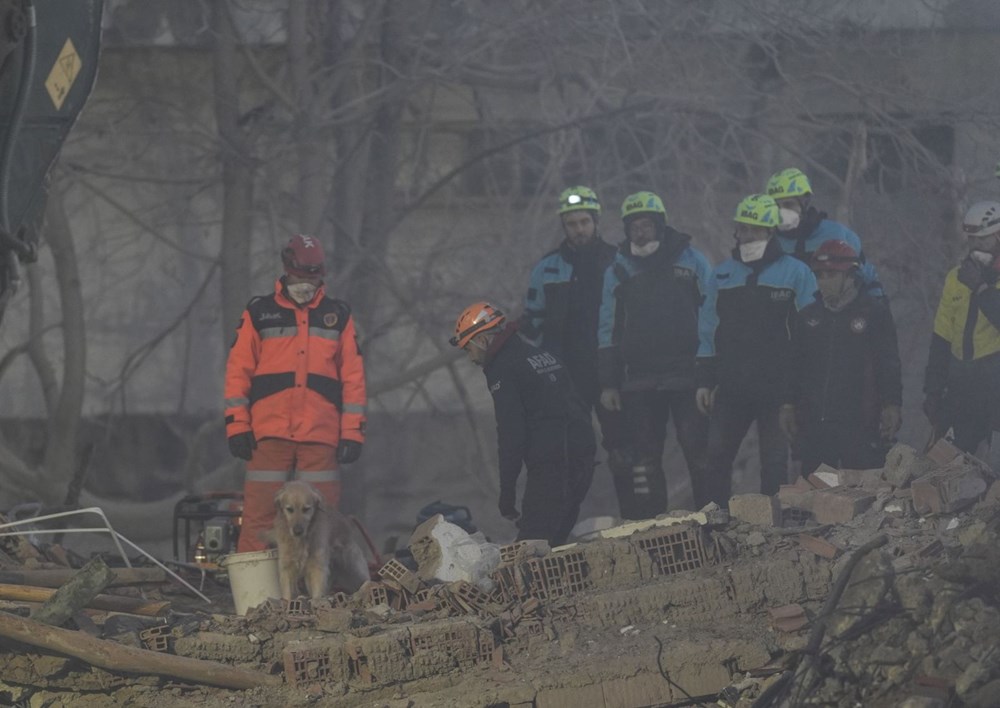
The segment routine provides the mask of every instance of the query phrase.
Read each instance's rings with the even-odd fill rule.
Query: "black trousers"
[[[708,442],[707,480],[706,485],[708,498],[723,507],[727,506],[732,491],[732,467],[740,446],[752,423],[756,422],[759,441],[759,451],[761,470],[761,493],[771,495],[777,492],[779,486],[787,481],[789,445],[778,424],[779,402],[771,400],[763,400],[730,392],[720,388],[717,393],[710,418]]]
[[[877,430],[865,430],[854,422],[805,420],[801,423],[801,429],[797,446],[802,461],[801,474],[806,477],[822,464],[843,469],[870,469],[884,466],[886,450],[881,443]]]
[[[946,393],[943,404],[942,424],[945,430],[950,427],[954,428],[955,445],[965,452],[974,453],[981,442],[990,440],[992,431],[1000,429],[1000,353],[969,361],[961,361],[953,357],[950,360]]]
[[[526,463],[526,484],[521,504],[521,516],[517,523],[519,532],[516,540],[533,539],[546,539],[552,547],[564,544],[577,520],[581,505],[586,496],[592,482],[594,466],[594,449],[590,448],[564,459]]]
[[[622,394],[629,457],[611,468],[622,519],[648,519],[665,512],[668,504],[666,475],[662,463],[668,423],[672,415],[678,442],[686,461],[697,508],[707,503],[707,490],[704,486],[708,437],[708,420],[697,411],[693,389],[676,391],[656,390],[629,391]]]

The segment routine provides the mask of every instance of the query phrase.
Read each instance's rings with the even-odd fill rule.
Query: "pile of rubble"
[[[335,698],[338,705],[559,707],[564,706],[733,705],[993,705],[1000,692],[1000,600],[1000,489],[987,466],[941,442],[927,457],[897,445],[883,470],[821,470],[772,496],[738,495],[728,508],[676,513],[603,531],[593,540],[555,549],[530,541],[497,548],[436,517],[417,528],[409,542],[414,562],[393,558],[355,595],[286,602],[271,600],[241,616],[169,610],[160,618],[140,620],[120,612],[90,613],[92,639],[128,652],[130,672],[96,666],[26,642],[5,644],[0,654],[0,698],[40,705],[115,701],[162,707],[177,702],[221,705],[236,700],[245,705],[302,705]],[[17,603],[2,607],[14,619]]]

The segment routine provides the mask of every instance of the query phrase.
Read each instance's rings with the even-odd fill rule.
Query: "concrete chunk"
[[[793,603],[785,606],[769,609],[768,612],[772,627],[776,630],[786,632],[794,632],[805,627],[808,623],[808,619],[803,608],[798,604]]]
[[[895,487],[905,487],[914,479],[926,473],[937,465],[927,458],[919,456],[913,448],[899,442],[891,448],[887,454],[884,470],[884,479]]]
[[[781,505],[777,498],[761,494],[743,494],[733,496],[728,502],[730,517],[749,523],[767,526],[781,526]]]

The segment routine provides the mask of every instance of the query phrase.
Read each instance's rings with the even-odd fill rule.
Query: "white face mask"
[[[298,304],[304,304],[310,302],[313,298],[317,290],[317,286],[310,283],[298,283],[286,285],[286,288],[291,298]]]
[[[983,266],[988,266],[993,263],[995,256],[991,253],[980,250],[972,250],[968,256],[973,260]]]
[[[760,260],[763,256],[769,240],[758,240],[738,245],[742,262],[748,263]]]
[[[780,214],[781,222],[778,228],[781,231],[789,231],[794,229],[799,225],[800,219],[800,214],[796,211],[792,209],[780,208]]]
[[[633,242],[630,246],[632,256],[641,257],[646,257],[656,252],[660,245],[660,241],[655,239],[642,246],[636,246]]]

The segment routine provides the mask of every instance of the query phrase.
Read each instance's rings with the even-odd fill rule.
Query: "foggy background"
[[[438,499],[471,507],[476,524],[502,542],[516,531],[496,513],[496,453],[491,404],[481,374],[446,344],[458,312],[473,300],[489,299],[518,314],[532,264],[562,239],[554,202],[565,185],[588,184],[602,200],[601,234],[615,244],[623,238],[618,209],[626,193],[649,189],[663,196],[670,222],[717,264],[731,248],[734,205],[782,167],[799,166],[813,181],[814,205],[856,229],[892,300],[904,369],[904,442],[920,448],[930,433],[919,406],[932,318],[945,272],[964,252],[958,222],[967,204],[1000,195],[993,171],[1000,154],[1000,4],[992,0],[462,0],[108,0],[97,84],[52,173],[40,261],[31,267],[0,328],[0,509],[28,500],[104,505],[121,532],[137,541],[168,536],[174,501],[188,490],[241,489],[242,467],[228,457],[222,416],[222,381],[226,355],[240,312],[251,295],[268,293],[281,270],[277,251],[292,232],[312,233],[323,241],[329,259],[328,293],[352,304],[365,355],[370,396],[368,441],[360,462],[346,469],[345,510],[361,515],[377,539],[410,532],[419,508]],[[691,507],[685,468],[670,435],[667,464],[674,507]],[[607,470],[601,464],[584,515],[617,510]],[[753,440],[741,453],[738,490],[757,489]]]

